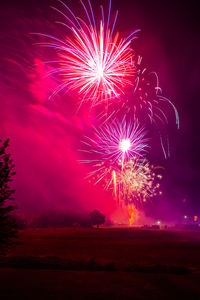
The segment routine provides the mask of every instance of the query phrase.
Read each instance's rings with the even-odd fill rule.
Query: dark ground
[[[95,229],[67,228],[65,229],[27,229],[20,232],[20,239],[24,244],[18,245],[10,251],[8,256],[0,259],[0,299],[118,299],[200,299],[200,231],[158,231],[134,229]]]

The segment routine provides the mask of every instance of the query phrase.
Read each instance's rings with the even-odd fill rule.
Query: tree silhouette
[[[96,225],[97,227],[98,229],[100,224],[104,224],[105,222],[105,216],[97,210],[96,209],[94,210],[89,214],[91,225]]]
[[[10,158],[11,154],[6,151],[9,144],[9,138],[3,142],[0,138],[0,254],[5,253],[8,249],[14,242],[14,240],[17,236],[17,226],[14,218],[11,213],[11,212],[17,208],[15,205],[11,205],[9,202],[15,199],[13,196],[15,190],[12,189],[9,184],[12,180],[13,175],[15,175],[14,169],[14,165],[12,159]]]

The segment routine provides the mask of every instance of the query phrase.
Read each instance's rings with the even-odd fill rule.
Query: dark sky
[[[53,107],[45,101],[50,86],[56,83],[49,81],[41,83],[36,70],[32,70],[31,63],[35,58],[42,59],[45,51],[38,54],[29,37],[30,32],[51,32],[55,25],[50,23],[57,19],[56,13],[50,9],[50,5],[57,6],[56,1],[46,0],[14,1],[8,0],[1,3],[1,24],[0,29],[1,47],[0,51],[1,59],[1,74],[0,137],[11,137],[11,145],[17,169],[17,197],[23,210],[36,209],[39,203],[43,207],[51,206],[57,202],[62,206],[65,202],[71,208],[88,208],[93,202],[96,191],[82,182],[79,187],[80,177],[85,168],[71,162],[78,159],[80,155],[76,154],[77,141],[80,133],[75,125],[77,121],[71,119],[71,113],[59,97]],[[173,125],[170,130],[171,146],[171,156],[166,162],[160,154],[151,156],[166,168],[164,176],[164,186],[166,201],[176,209],[189,209],[200,214],[199,180],[200,158],[200,120],[199,116],[200,104],[200,69],[199,12],[196,1],[145,1],[112,0],[113,10],[119,9],[117,29],[124,34],[128,34],[133,30],[139,28],[141,32],[134,44],[134,49],[142,56],[145,63],[154,71],[158,73],[161,86],[166,96],[171,99],[176,106],[180,117],[180,130],[176,131]],[[66,1],[75,10],[79,10],[79,1]],[[95,3],[94,10],[98,13],[99,4],[103,3],[106,7],[106,1],[90,1]],[[105,198],[103,192],[99,199]]]

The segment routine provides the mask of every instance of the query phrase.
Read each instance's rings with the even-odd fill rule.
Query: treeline
[[[37,228],[60,227],[88,227],[97,226],[97,227],[101,224],[110,225],[110,222],[107,220],[105,220],[105,216],[98,211],[96,210],[93,211],[89,214],[82,214],[71,212],[66,212],[57,211],[50,209],[39,214],[29,215],[20,214],[16,214],[16,221],[19,228],[19,229],[30,228]]]

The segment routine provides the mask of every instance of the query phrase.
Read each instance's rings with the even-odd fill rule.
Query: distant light
[[[161,223],[161,221],[159,219],[157,222],[157,225],[160,225]]]
[[[131,146],[131,142],[129,138],[127,139],[122,139],[119,144],[119,149],[124,153],[128,151],[129,150]]]
[[[198,216],[194,216],[194,220],[195,222],[198,221]]]
[[[185,215],[184,218],[185,219],[187,219],[189,217]]]

